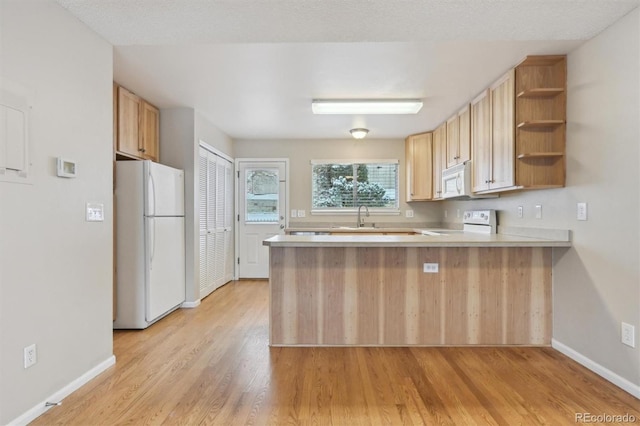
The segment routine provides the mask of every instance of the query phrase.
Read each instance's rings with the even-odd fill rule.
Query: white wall
[[[636,10],[568,55],[567,134],[567,188],[529,192],[505,196],[497,200],[450,202],[444,204],[451,218],[456,209],[493,208],[500,210],[499,218],[502,225],[570,229],[573,233],[573,248],[555,251],[553,295],[554,305],[554,339],[639,387],[640,385],[640,217],[639,213],[640,203],[640,130],[639,126],[640,108],[640,13]],[[636,325],[636,349],[629,348],[620,343],[620,321]],[[586,222],[576,221],[576,202],[587,202],[589,218]],[[543,220],[534,219],[534,204],[543,205]],[[520,205],[525,207],[525,217],[520,220],[515,212]]]
[[[31,92],[31,156],[34,179],[32,185],[0,183],[0,424],[6,424],[31,409],[90,370],[112,357],[112,226],[112,47],[52,1],[14,1],[0,0],[0,77],[24,87]],[[74,179],[57,178],[55,174],[55,159],[59,155],[75,160],[78,165],[78,177]],[[85,206],[87,202],[104,204],[106,220],[98,223],[85,222]],[[23,369],[23,348],[33,343],[37,344],[38,364],[28,369]]]
[[[198,183],[199,170],[198,153],[200,140],[214,148],[233,158],[233,144],[231,139],[212,124],[201,114],[191,108],[171,108],[161,110],[160,131],[160,163],[185,170],[185,223],[186,233],[185,237],[186,249],[186,302],[190,303],[200,301],[199,276],[200,265],[199,258],[199,230]]]
[[[355,224],[355,215],[330,216],[326,215],[311,215],[311,170],[310,159],[399,159],[399,174],[400,208],[403,214],[392,216],[373,215],[366,221],[378,224],[391,223],[413,224],[440,222],[440,210],[439,203],[406,203],[405,199],[404,164],[405,154],[404,140],[363,139],[365,140],[347,139],[343,140],[235,140],[235,153],[237,158],[265,158],[290,158],[290,209],[304,209],[307,217],[292,219],[290,224],[333,223]],[[414,217],[410,219],[404,217],[404,212],[409,209],[414,210]]]

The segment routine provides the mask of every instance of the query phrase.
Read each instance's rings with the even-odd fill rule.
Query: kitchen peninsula
[[[376,235],[372,229],[359,233],[334,232],[323,230],[333,235],[279,235],[263,241],[270,249],[270,344],[274,346],[343,346],[498,345],[550,345],[552,324],[551,283],[553,247],[570,247],[568,231],[534,234],[506,229],[496,234],[448,233],[437,235],[408,234],[418,230],[409,230],[404,234]]]

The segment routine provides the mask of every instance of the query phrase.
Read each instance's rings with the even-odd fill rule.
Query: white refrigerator
[[[116,311],[114,329],[144,329],[179,307],[185,300],[184,171],[146,160],[142,161],[116,161],[116,190],[115,194],[116,212]]]

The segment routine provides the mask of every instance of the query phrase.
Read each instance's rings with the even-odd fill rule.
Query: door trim
[[[240,163],[271,162],[285,162],[285,198],[287,202],[287,208],[285,212],[285,229],[289,227],[290,209],[290,163],[289,158],[258,158],[250,157],[248,158],[236,158],[234,165],[235,183],[234,196],[235,207],[234,211],[235,221],[235,225],[234,229],[238,230],[239,226],[238,219],[240,213],[239,208],[239,178],[238,174],[240,169]],[[239,276],[239,266],[238,262],[239,254],[239,232],[235,232],[234,255],[235,255],[234,264],[234,275],[237,279]]]

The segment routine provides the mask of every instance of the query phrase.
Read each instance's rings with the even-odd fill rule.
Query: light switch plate
[[[297,218],[297,211],[296,209],[292,209],[290,215],[291,218]]]
[[[91,222],[100,222],[104,221],[104,205],[99,203],[86,203],[86,221]]]

